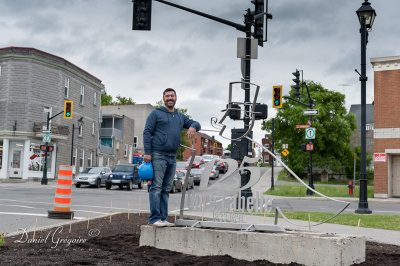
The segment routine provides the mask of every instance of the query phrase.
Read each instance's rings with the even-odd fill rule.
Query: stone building
[[[44,152],[40,151],[48,113],[52,116],[61,113],[50,121],[51,139],[50,145],[54,145],[54,151],[48,154],[48,179],[56,178],[59,165],[70,165],[72,156],[74,172],[87,166],[97,164],[97,158],[100,100],[104,86],[100,80],[77,66],[62,58],[33,48],[8,47],[0,49],[0,180],[12,178],[27,179],[38,179],[42,177],[44,162]],[[63,119],[64,100],[73,100],[73,119]],[[74,146],[71,148],[73,123],[75,128],[74,135]]]
[[[374,164],[374,196],[382,198],[400,197],[400,103],[400,56],[390,56],[392,57],[372,58],[371,61],[374,72]]]

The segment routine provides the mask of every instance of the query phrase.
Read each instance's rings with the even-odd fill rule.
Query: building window
[[[84,167],[84,151],[85,150],[81,149],[80,160],[79,164],[81,165],[79,165],[81,170],[82,171]]]
[[[128,144],[125,144],[124,155],[124,157],[127,157],[128,155]]]
[[[73,153],[73,157],[72,164],[74,166],[76,166],[77,152],[77,148],[75,148]]]
[[[97,105],[97,92],[94,92],[94,105]]]
[[[137,148],[138,146],[138,137],[136,136],[134,136],[134,148]]]
[[[112,147],[112,139],[110,138],[102,138],[101,141],[101,145],[104,146],[108,147]]]
[[[366,124],[366,130],[374,130],[374,124]]]
[[[50,118],[52,115],[52,107],[43,107],[43,125],[42,129],[45,130],[47,129],[47,119],[48,115]],[[51,129],[51,119],[49,122],[49,129]]]
[[[92,135],[96,134],[95,133],[95,122],[93,122],[92,125]]]
[[[81,85],[80,92],[80,104],[83,105],[84,105],[84,101],[85,87],[84,85]]]
[[[28,170],[31,171],[38,172],[43,171],[44,165],[45,152],[40,150],[40,147],[42,143],[38,142],[39,143],[31,142],[29,150],[29,157]],[[51,168],[52,152],[48,152],[50,153],[47,153],[47,166],[48,170],[51,170]],[[1,169],[1,165],[0,163],[0,167]]]
[[[92,166],[93,153],[91,150],[90,153],[88,155],[88,162],[87,166],[90,167]]]
[[[83,125],[79,125],[78,132],[78,134],[81,138],[83,135]]]
[[[68,77],[65,77],[64,82],[64,97],[68,99],[69,97],[69,82],[70,84],[69,79]]]
[[[119,141],[116,141],[116,149],[119,150]]]

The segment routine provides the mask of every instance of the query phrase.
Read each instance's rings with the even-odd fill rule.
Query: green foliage
[[[181,144],[186,146],[190,146],[190,142],[187,140],[186,136],[187,130],[182,130],[181,133]],[[177,155],[177,161],[182,161],[184,160],[183,155],[185,148],[181,146],[178,148]],[[179,112],[185,115],[190,118],[192,117],[187,113],[187,109],[185,108],[176,108]],[[164,106],[164,104],[162,100],[158,100],[154,106],[156,108],[163,106]]]
[[[349,144],[352,133],[356,128],[356,119],[354,114],[348,114],[344,105],[345,96],[341,93],[327,90],[320,84],[311,82],[307,82],[311,97],[315,102],[313,108],[319,110],[319,115],[313,117],[313,122],[312,126],[316,129],[315,150],[313,153],[313,166],[325,169],[329,169],[336,173],[345,173],[346,168],[353,164],[353,155]],[[275,118],[275,152],[281,153],[281,144],[286,143],[289,145],[288,165],[298,176],[303,177],[308,170],[309,160],[309,153],[300,150],[300,143],[306,143],[305,134],[305,129],[296,129],[296,125],[301,125],[308,124],[309,116],[303,116],[303,109],[310,109],[305,106],[288,99],[284,99],[283,108],[279,109]],[[262,126],[263,130],[271,131],[272,122],[270,118]],[[308,104],[308,97],[305,88],[303,84],[303,95],[299,100]],[[290,97],[294,98],[294,88],[289,93]]]
[[[231,151],[231,144],[228,144],[227,148],[225,149]]]
[[[360,146],[356,146],[353,151],[353,157],[355,153],[356,155],[356,179],[359,179],[360,177],[361,161],[361,148]],[[354,156],[353,158],[353,164],[346,165],[346,174],[348,177],[352,177],[354,174]],[[367,179],[371,180],[373,179],[374,175],[373,169],[367,169]],[[366,163],[367,167],[368,166],[370,165],[373,158],[372,155],[367,152]]]
[[[0,249],[5,243],[5,236],[9,234],[7,233],[1,233],[0,236]]]
[[[115,101],[113,101],[113,96],[106,93],[105,93],[101,95],[101,105],[120,105],[131,104],[135,104],[131,97],[125,97],[118,95],[116,96],[117,100]]]

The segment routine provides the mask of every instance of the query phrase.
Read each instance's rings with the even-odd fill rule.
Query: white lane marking
[[[20,205],[6,204],[0,204],[0,206],[9,206],[16,207],[27,208],[31,208],[32,209],[36,207],[26,206]]]
[[[10,215],[17,215],[34,216],[46,217],[49,215],[45,214],[29,213],[23,213],[7,212],[0,212],[0,216],[1,214]],[[74,215],[74,219],[76,219],[83,220],[87,218],[79,217],[75,217]]]

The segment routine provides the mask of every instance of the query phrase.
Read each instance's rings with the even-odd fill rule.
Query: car
[[[200,183],[201,177],[204,171],[204,168],[193,168],[195,169],[191,169],[190,176],[192,176],[194,180],[194,184],[197,185],[201,184]]]
[[[138,171],[138,165],[136,164],[116,164],[112,172],[106,181],[106,189],[110,190],[112,186],[117,185],[118,185],[121,190],[124,186],[128,189],[126,190],[130,190],[132,189],[132,185],[136,184],[140,190],[142,187],[142,182],[139,178]]]
[[[177,171],[186,170],[188,166],[188,163],[186,162],[176,162],[176,169]]]
[[[219,177],[219,170],[217,170],[216,165],[213,165],[213,167],[210,174],[210,179],[215,179]]]
[[[204,161],[204,163],[211,161],[214,159],[214,155],[210,154],[203,154],[202,157]]]
[[[188,171],[185,170],[180,170],[182,171],[177,171],[177,177],[181,179],[182,184],[184,184],[186,176],[186,172]],[[187,190],[191,189],[189,188],[194,188],[194,180],[193,176],[189,175],[188,181],[186,189]]]
[[[193,161],[192,168],[200,168],[200,166],[204,164],[204,160],[203,160],[202,156],[195,156],[194,160]],[[188,166],[189,165],[191,158],[190,156],[187,161]]]
[[[105,184],[105,182],[111,172],[110,168],[108,167],[86,167],[82,172],[78,173],[74,179],[74,184],[76,188],[80,188],[82,184],[83,185],[87,185],[92,186],[99,188],[103,184]]]
[[[174,175],[173,183],[171,188],[170,193],[174,193],[179,192],[183,190],[183,187],[184,173],[177,171],[179,172],[175,172],[175,177]],[[181,178],[182,176],[183,174],[183,178]]]
[[[228,169],[228,164],[226,162],[222,161],[219,161],[215,163],[216,167],[217,170],[221,173],[226,173]]]

